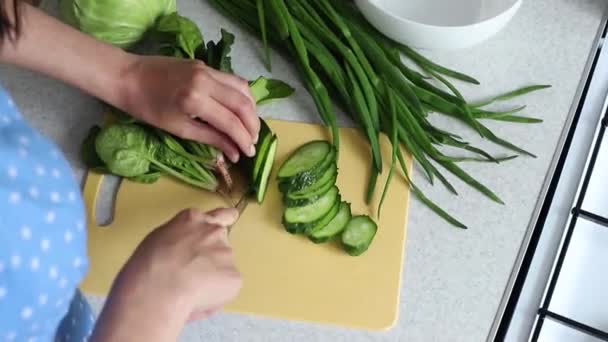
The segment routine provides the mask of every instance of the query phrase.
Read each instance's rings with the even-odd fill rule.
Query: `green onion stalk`
[[[495,202],[505,204],[499,196],[460,167],[460,162],[473,161],[501,163],[522,155],[536,157],[532,153],[494,134],[483,122],[488,120],[529,124],[542,122],[542,120],[520,115],[525,106],[505,111],[493,111],[485,108],[498,101],[504,101],[549,87],[545,85],[535,85],[522,88],[476,103],[468,102],[452,82],[457,81],[478,85],[478,81],[470,76],[434,63],[411,48],[387,38],[368,23],[350,0],[208,0],[221,11],[243,26],[261,37],[265,51],[263,55],[266,67],[270,70],[272,66],[269,50],[271,44],[289,55],[296,65],[300,75],[317,108],[319,115],[332,134],[333,144],[339,149],[340,140],[334,104],[342,105],[361,130],[370,146],[371,176],[369,180],[366,201],[370,202],[375,192],[378,175],[383,172],[383,159],[380,149],[380,135],[385,133],[392,145],[390,169],[378,209],[379,213],[395,168],[398,164],[413,193],[428,207],[451,224],[461,228],[467,227],[429,199],[412,181],[405,162],[404,151],[410,153],[417,162],[431,185],[437,179],[450,192],[457,195],[456,189],[437,167],[440,166]],[[463,140],[459,135],[434,126],[429,120],[430,113],[438,113],[452,117],[463,122],[482,137],[511,151],[513,155],[495,156]],[[445,145],[467,152],[464,156],[448,155],[441,150]]]

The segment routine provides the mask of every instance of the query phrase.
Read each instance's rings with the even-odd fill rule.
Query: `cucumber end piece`
[[[377,225],[369,216],[359,215],[351,218],[342,234],[342,245],[347,254],[354,256],[359,256],[366,252],[373,241],[377,232]]]

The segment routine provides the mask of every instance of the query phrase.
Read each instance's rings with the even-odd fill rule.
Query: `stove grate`
[[[602,141],[605,137],[608,124],[608,109],[601,121],[597,136],[594,141],[590,158],[589,163],[584,175],[582,184],[574,207],[571,211],[571,215],[569,225],[565,234],[563,242],[558,253],[558,257],[552,273],[550,279],[544,299],[541,306],[538,310],[536,323],[533,330],[531,341],[535,342],[538,341],[544,323],[547,318],[563,325],[604,341],[608,341],[608,332],[592,327],[560,314],[549,310],[550,303],[551,303],[564,261],[567,255],[569,246],[574,232],[577,227],[580,220],[586,220],[597,224],[603,227],[608,227],[608,219],[602,216],[582,209],[582,207],[591,178],[594,172]]]

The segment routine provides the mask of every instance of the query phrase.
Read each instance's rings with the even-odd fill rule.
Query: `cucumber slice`
[[[265,195],[267,191],[268,185],[268,181],[270,177],[273,165],[275,160],[278,143],[278,138],[274,134],[270,143],[266,154],[264,158],[259,176],[255,184],[258,204],[264,202]]]
[[[323,243],[328,241],[338,236],[344,229],[348,223],[351,219],[351,210],[350,203],[345,202],[341,202],[338,213],[327,225],[323,226],[319,229],[312,229],[309,233],[309,239],[315,243]]]
[[[308,235],[313,231],[318,230],[327,225],[336,217],[339,212],[340,208],[341,201],[341,197],[342,196],[338,195],[337,201],[327,214],[322,218],[317,221],[314,225],[310,225],[303,231]]]
[[[312,141],[298,148],[284,163],[279,170],[278,177],[282,179],[293,177],[302,173],[308,172],[314,169],[323,162],[332,149],[330,144],[326,141]]]
[[[303,172],[291,177],[280,179],[279,186],[280,191],[284,193],[290,191],[299,191],[305,189],[318,181],[325,173],[336,161],[336,150],[332,147],[330,151],[322,162],[316,167],[314,169]]]
[[[310,186],[302,190],[294,192],[287,192],[283,197],[284,204],[288,207],[302,206],[314,202],[328,191],[335,185],[337,178],[337,167],[334,163],[324,174],[323,176]]]
[[[307,205],[298,207],[287,208],[284,213],[283,220],[286,224],[295,225],[302,223],[310,225],[316,222],[328,213],[338,200],[340,196],[339,193],[338,188],[334,186],[331,190],[326,193],[316,201]]]
[[[335,202],[329,212],[319,219],[313,222],[301,223],[291,223],[283,222],[285,227],[287,231],[293,234],[303,233],[307,233],[312,231],[317,230],[325,226],[338,214],[340,207],[341,200],[341,196],[339,194]]]
[[[367,216],[354,216],[348,223],[342,234],[342,243],[347,253],[352,256],[357,256],[363,254],[368,249],[374,238],[377,231],[377,224]]]

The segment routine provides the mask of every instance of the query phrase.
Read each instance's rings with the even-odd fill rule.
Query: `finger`
[[[197,222],[203,223],[206,218],[207,214],[203,211],[199,209],[195,208],[188,208],[179,212],[170,222],[176,221]]]
[[[235,224],[238,219],[239,215],[238,211],[234,208],[220,208],[213,210],[206,213],[206,223],[213,225],[217,225],[225,227],[231,226],[231,225]]]
[[[239,91],[244,95],[250,99],[251,103],[255,106],[255,100],[251,91],[248,81],[238,75],[234,75],[216,70],[208,67],[207,72],[216,80],[224,84],[232,87]]]
[[[187,119],[180,123],[181,127],[176,130],[180,133],[176,135],[182,138],[196,141],[205,144],[211,145],[222,151],[233,163],[238,162],[239,156],[239,149],[233,142],[231,138],[220,132],[219,132],[213,127],[204,123],[190,119]]]
[[[245,155],[252,157],[255,155],[255,148],[253,144],[253,139],[248,131],[244,126],[239,117],[214,99],[208,98],[205,102],[204,106],[199,103],[201,101],[194,101],[186,106],[187,113],[194,115],[205,121],[219,131],[231,138]],[[204,112],[200,114],[200,108],[205,108]]]
[[[260,124],[260,119],[256,112],[255,104],[246,96],[242,95],[241,91],[235,89],[222,83],[218,83],[218,86],[212,88],[210,93],[211,97],[237,115],[241,122],[247,129],[253,141],[255,141],[259,134]]]

